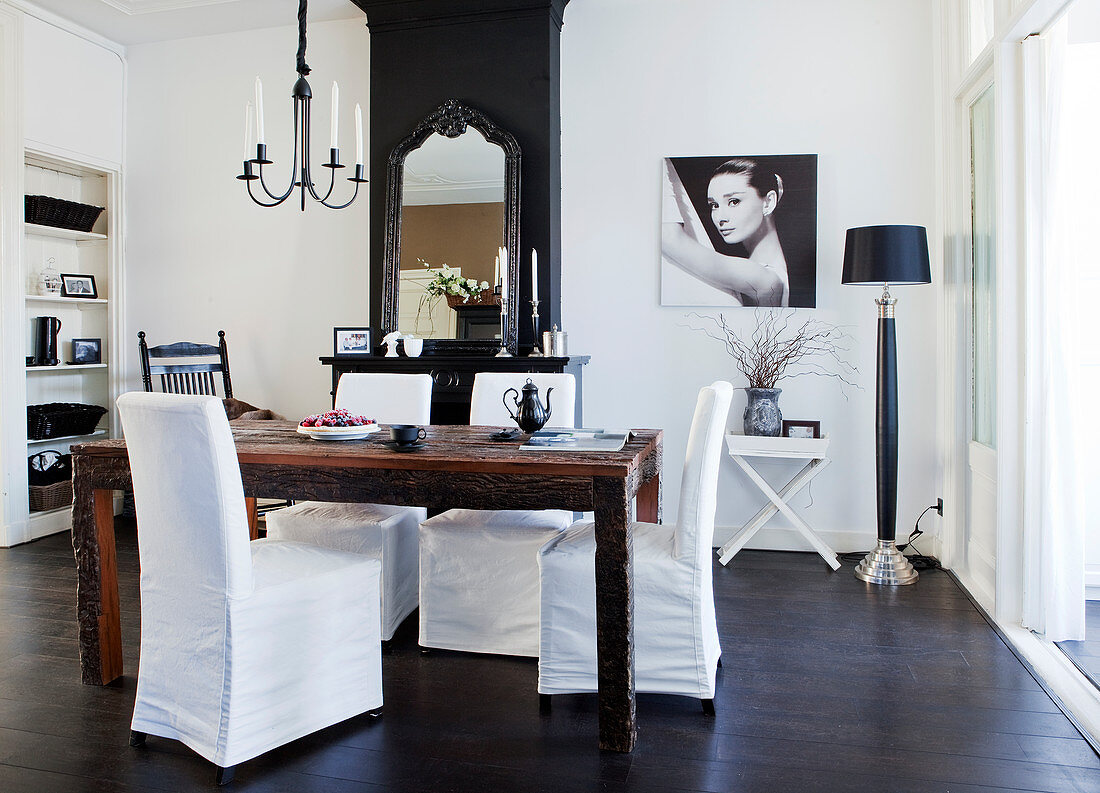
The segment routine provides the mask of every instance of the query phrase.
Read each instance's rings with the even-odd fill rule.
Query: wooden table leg
[[[257,504],[257,499],[253,497],[245,497],[245,502],[249,532],[249,536],[250,540],[255,540],[259,539],[258,517]]]
[[[595,477],[594,482],[596,552],[595,557],[598,685],[599,699],[599,745],[601,749],[620,752],[632,752],[636,742],[634,641],[633,572],[632,541],[629,529],[629,502],[625,480],[609,477]]]
[[[662,496],[661,479],[663,460],[663,439],[657,443],[653,451],[642,463],[642,470],[643,482],[639,487],[636,496],[636,512],[638,521],[658,524],[662,522]]]
[[[72,513],[72,534],[78,573],[78,601],[79,645],[82,683],[102,686],[122,676],[123,669],[116,552],[114,532],[113,493],[110,489],[93,489],[81,475],[78,466],[74,480],[74,501]]]

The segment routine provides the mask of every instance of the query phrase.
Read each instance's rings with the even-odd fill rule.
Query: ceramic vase
[[[743,427],[745,435],[758,436],[780,436],[782,422],[782,415],[778,405],[778,399],[782,389],[776,388],[769,389],[763,388],[747,388],[748,402],[743,415]]]

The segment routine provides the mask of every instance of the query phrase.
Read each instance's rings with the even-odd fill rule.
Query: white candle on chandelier
[[[532,302],[538,302],[538,288],[537,265],[537,252],[533,247],[531,257],[532,296]]]
[[[356,141],[356,156],[355,163],[359,165],[363,164],[363,148],[362,125],[362,114],[360,104],[356,102],[355,109]]]
[[[339,91],[337,82],[333,80],[332,87],[331,124],[331,133],[330,148],[334,149],[338,148],[338,111]]]
[[[255,80],[255,89],[257,129],[257,144],[265,144],[263,103],[262,92],[262,84],[261,79],[257,76]]]

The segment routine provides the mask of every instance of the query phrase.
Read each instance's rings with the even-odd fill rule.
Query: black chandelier
[[[307,0],[299,0],[298,21],[297,79],[292,90],[294,123],[294,156],[289,187],[281,194],[272,193],[264,181],[263,166],[273,164],[267,157],[263,120],[262,83],[257,76],[255,106],[250,102],[246,107],[245,132],[245,148],[242,173],[235,178],[245,181],[249,195],[255,203],[265,207],[278,206],[288,199],[296,188],[300,189],[301,211],[305,211],[307,194],[327,208],[342,209],[351,205],[357,197],[360,184],[368,181],[364,176],[361,109],[357,103],[355,108],[357,144],[355,175],[346,179],[355,184],[355,192],[345,204],[328,203],[335,185],[336,171],[345,167],[339,160],[338,135],[338,85],[333,83],[330,159],[321,166],[330,169],[330,183],[324,195],[319,194],[311,178],[310,165],[311,89],[306,79],[311,70],[305,62]],[[253,181],[258,181],[270,202],[257,197],[253,192]],[[256,133],[256,157],[248,159],[252,143],[253,126]],[[253,165],[258,166],[254,174]]]

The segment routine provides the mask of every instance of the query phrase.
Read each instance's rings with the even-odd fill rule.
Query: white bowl
[[[403,341],[405,354],[409,357],[419,357],[423,350],[423,339],[415,338],[417,339],[405,338]]]

